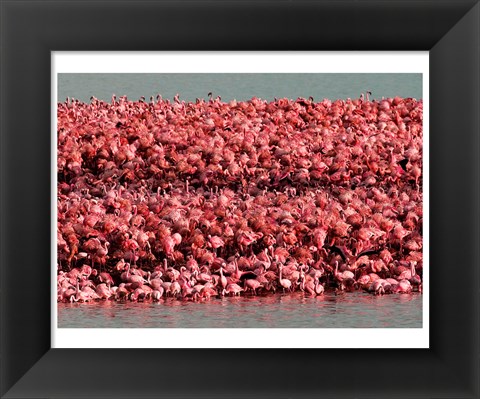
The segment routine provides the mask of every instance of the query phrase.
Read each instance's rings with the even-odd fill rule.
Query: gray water
[[[317,101],[327,98],[332,100],[337,99],[356,98],[367,91],[373,92],[371,98],[392,97],[396,96],[422,99],[422,74],[391,73],[359,74],[345,73],[329,74],[267,73],[257,74],[224,73],[180,74],[148,74],[128,73],[116,74],[98,73],[68,74],[58,74],[58,101],[63,102],[69,96],[89,103],[91,95],[103,101],[111,101],[112,94],[119,96],[125,95],[131,100],[137,100],[143,96],[147,99],[160,93],[164,99],[172,99],[178,93],[183,101],[193,101],[197,98],[206,98],[210,91],[214,97],[220,96],[223,101],[238,100],[248,100],[255,96],[264,99],[284,98],[295,99],[299,97],[307,98],[311,96]]]
[[[351,293],[337,296],[330,294],[316,298],[305,298],[301,295],[278,295],[253,298],[249,297],[214,299],[204,303],[183,302],[170,299],[156,303],[117,303],[112,301],[81,304],[58,304],[58,326],[68,328],[101,327],[105,328],[120,327],[131,328],[202,327],[206,328],[245,327],[280,327],[349,328],[422,327],[422,296],[414,294],[377,297],[362,293]],[[171,99],[178,93],[181,100],[193,101],[197,98],[206,98],[209,91],[225,100],[247,100],[255,96],[263,99],[313,97],[317,102],[324,98],[334,99],[357,98],[368,90],[372,92],[372,98],[401,96],[422,99],[422,74],[414,74],[241,74],[64,74],[58,74],[58,101],[64,101],[67,96],[89,102],[91,96],[110,102],[113,93],[119,96],[126,95],[130,100],[159,95]]]
[[[156,303],[151,302],[137,303],[119,303],[112,301],[105,301],[80,304],[78,303],[58,304],[58,328],[114,328],[118,327],[129,328],[422,328],[422,294],[404,294],[381,296],[375,296],[364,293],[349,293],[336,296],[332,293],[328,293],[323,296],[310,298],[299,293],[287,295],[254,296],[214,299],[204,302],[186,302],[169,298]]]

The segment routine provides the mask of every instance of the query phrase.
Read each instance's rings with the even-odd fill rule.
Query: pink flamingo
[[[163,291],[162,285],[163,283],[163,282],[160,277],[151,279],[151,274],[152,273],[148,272],[147,283],[148,284],[155,290],[161,291],[160,290],[161,287]]]
[[[159,301],[162,296],[163,296],[164,292],[164,291],[163,287],[159,287],[159,289],[156,289],[152,291],[152,297],[153,301]]]
[[[115,293],[115,300],[118,301],[122,301],[127,299],[127,296],[129,292],[124,283],[121,283],[117,289]]]
[[[131,267],[130,263],[127,263],[127,271],[121,274],[121,280],[130,283],[135,283],[144,284],[146,281],[142,276],[135,274],[130,273],[130,269]]]
[[[376,280],[369,286],[368,291],[374,293],[374,295],[383,295],[385,294],[385,290],[383,285],[381,281],[377,280]]]
[[[219,248],[223,247],[225,244],[224,240],[220,238],[221,237],[215,235],[213,237],[209,235],[208,237],[210,245],[214,250],[215,251],[215,255],[217,254],[216,250]]]
[[[324,286],[320,283],[318,279],[315,279],[310,276],[304,276],[303,280],[304,286],[304,290],[309,293],[309,296],[314,297],[314,296],[323,295],[324,291]]]
[[[354,273],[348,270],[346,270],[341,273],[338,272],[338,261],[336,261],[334,276],[335,279],[339,285],[339,289],[343,291],[347,287],[351,287],[355,282],[355,277]]]
[[[279,283],[282,287],[283,289],[284,294],[286,288],[289,292],[291,289],[292,283],[290,280],[282,278],[282,269],[283,267],[280,263],[279,268],[279,273],[278,280],[279,278]]]
[[[234,283],[231,283],[227,285],[228,286],[224,289],[224,293],[222,294],[228,294],[232,293],[234,296],[239,295],[243,290],[238,284]]]
[[[136,252],[139,248],[139,245],[137,241],[130,238],[126,240],[124,245],[127,250],[131,251],[132,255],[130,260],[131,264],[133,261],[134,266],[136,266]]]
[[[112,277],[109,273],[105,272],[103,272],[99,274],[98,279],[101,282],[99,283],[104,283],[108,286],[112,286],[114,285],[114,281]]]
[[[223,268],[221,265],[220,270],[220,282],[222,289],[222,294],[223,296],[227,285],[227,279],[224,275],[223,272]],[[222,264],[225,265],[225,264],[226,263]]]
[[[113,294],[111,290],[105,283],[102,283],[97,285],[96,290],[97,295],[101,298],[99,299],[109,299],[111,298]]]
[[[246,293],[247,289],[248,289],[252,291],[254,296],[255,294],[256,296],[256,289],[260,288],[263,285],[256,279],[245,279],[244,282],[244,290]]]

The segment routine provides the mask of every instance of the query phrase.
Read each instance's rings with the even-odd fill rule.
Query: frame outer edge
[[[6,340],[4,332],[6,319],[5,315],[6,305],[3,300],[1,305],[2,311],[0,315],[1,321],[1,342],[2,354],[0,362],[1,366],[0,382],[1,384],[0,396],[3,396],[7,388],[11,388],[18,379],[12,382],[14,372],[7,373],[7,367],[11,362],[11,356],[5,358],[4,351]],[[4,102],[6,95],[2,88],[0,99],[0,125],[2,133],[0,136],[0,152],[1,156],[0,165],[2,174],[5,173],[6,167],[5,154],[6,152],[4,144],[5,140],[4,134],[6,133],[5,128],[7,125],[5,121],[5,104]],[[5,192],[6,186],[4,179],[0,179],[0,208],[2,213],[2,217],[0,221],[0,234],[1,238],[0,245],[0,258],[3,266],[5,266],[5,251],[1,250],[6,248],[4,239],[6,231],[5,222],[3,215],[7,210],[5,208]],[[4,61],[6,52],[7,54],[5,36],[6,30],[5,25],[7,25],[7,3],[10,7],[13,2],[0,0],[1,35],[0,58]],[[475,223],[474,230],[475,239],[478,243],[480,222],[477,202],[476,212],[474,216]],[[477,24],[476,29],[477,35],[475,39],[477,44],[475,48],[477,56],[477,67],[479,63],[478,56],[478,37],[479,6],[477,1],[475,12],[477,19]],[[475,366],[472,371],[475,372],[479,370],[479,355],[478,351],[479,343],[477,336],[474,358],[475,356]],[[478,377],[476,374],[468,377],[475,382],[474,390],[477,396],[479,392],[479,386]],[[2,299],[4,294],[5,281],[4,277],[6,273],[2,266],[1,274],[2,278],[0,283]],[[14,396],[18,397],[27,391],[22,391],[20,382],[15,388],[16,393],[11,392]],[[1,78],[1,87],[5,82],[6,75],[3,61],[2,62]],[[479,201],[479,196],[478,178],[475,183],[475,196],[472,200]],[[477,156],[474,163],[476,178],[480,170],[480,164]],[[478,262],[480,253],[478,246],[476,246],[474,252],[476,261]],[[476,329],[478,333],[478,304],[475,304],[476,316]],[[479,148],[478,135],[475,139],[477,155]],[[478,294],[478,270],[476,270],[476,288]],[[477,84],[476,98],[478,103],[479,94]],[[26,4],[34,3],[39,4],[39,2],[34,1],[24,2]],[[477,129],[479,117],[477,113],[476,117]],[[43,392],[36,392],[41,396],[47,393]],[[467,2],[460,2],[464,8]],[[22,375],[28,381],[28,375]],[[43,363],[45,359],[41,359],[39,363]],[[113,3],[113,1],[103,2],[104,3]],[[465,382],[465,377],[460,380]],[[478,67],[477,69],[477,80],[478,78]],[[53,354],[51,349],[49,355]],[[32,359],[30,356],[27,360]]]
[[[462,331],[463,341],[451,342],[446,335],[438,339],[444,332],[439,332],[440,325],[433,325],[435,319],[439,321],[439,309],[430,319],[431,338],[436,331],[435,339],[431,339],[431,347],[458,383],[456,395],[463,398],[480,398],[480,304],[478,300],[480,288],[480,122],[480,3],[477,2],[462,19],[443,36],[431,50],[431,58],[436,56],[436,65],[442,65],[440,76],[446,77],[449,71],[454,77],[446,80],[444,87],[436,88],[430,84],[430,94],[431,102],[436,102],[443,111],[450,112],[450,117],[444,120],[452,132],[450,137],[455,137],[472,146],[464,148],[465,152],[453,151],[452,157],[445,151],[458,145],[455,140],[448,146],[443,143],[435,154],[436,159],[442,151],[443,158],[435,160],[431,157],[431,164],[446,174],[446,184],[452,183],[453,188],[445,193],[443,187],[432,190],[431,197],[439,198],[437,202],[448,208],[454,197],[464,194],[465,190],[470,190],[471,198],[462,201],[465,208],[471,211],[470,222],[463,220],[465,211],[461,212],[458,219],[453,212],[441,220],[431,217],[431,223],[445,228],[440,231],[450,232],[450,249],[444,252],[447,257],[454,253],[458,254],[458,262],[451,265],[461,267],[464,254],[470,252],[471,269],[472,275],[466,278],[460,286],[452,285],[454,295],[458,294],[464,298],[465,309],[454,309],[450,304],[446,309],[446,315],[450,315],[448,322],[458,322],[457,329],[463,329],[462,321],[470,317],[472,330]],[[441,237],[442,244],[437,248],[448,247],[448,233]],[[452,171],[457,172],[460,178],[455,180],[448,176]],[[445,46],[454,51],[447,55],[441,48]],[[461,227],[460,231],[450,230],[444,227]],[[459,92],[468,94],[465,98],[458,97]],[[431,121],[430,135],[435,122]],[[440,288],[433,285],[431,292]],[[471,33],[466,40],[465,32]],[[436,234],[433,227],[431,238]],[[468,165],[474,169],[461,168]],[[474,78],[467,83],[465,78]],[[453,96],[448,98],[442,96],[446,94]],[[431,254],[431,264],[433,259],[435,254]],[[457,75],[461,71],[466,75]],[[465,90],[466,85],[472,89]],[[434,90],[437,96],[431,95]],[[440,216],[437,208],[436,216]],[[444,97],[441,101],[437,97]],[[447,139],[441,136],[440,140]],[[461,358],[464,362],[458,363]],[[451,121],[458,123],[453,125]]]

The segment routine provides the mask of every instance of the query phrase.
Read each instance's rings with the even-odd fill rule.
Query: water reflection
[[[377,297],[361,293],[341,295],[327,294],[321,297],[309,298],[299,293],[288,295],[281,294],[258,297],[243,297],[221,298],[199,303],[185,302],[169,298],[156,303],[119,303],[112,301],[85,303],[74,303],[58,304],[58,326],[68,328],[288,328],[400,328],[404,327],[415,328],[422,328],[422,296],[417,294],[406,294]]]

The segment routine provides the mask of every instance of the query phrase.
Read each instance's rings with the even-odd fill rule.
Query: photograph
[[[59,73],[56,128],[57,156],[57,303],[58,328],[421,328],[423,315],[423,108],[422,73]]]
[[[479,398],[480,192],[480,65],[480,0],[410,1],[209,1],[121,0],[24,2],[0,0],[0,398],[299,398]]]

